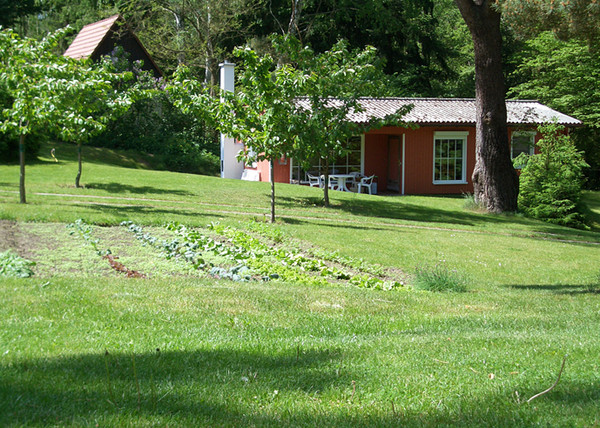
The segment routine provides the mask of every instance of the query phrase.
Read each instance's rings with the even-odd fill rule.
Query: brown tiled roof
[[[350,113],[349,120],[358,123],[366,123],[374,119],[382,119],[386,116],[394,113],[404,106],[413,105],[412,109],[402,117],[402,121],[424,125],[474,125],[476,121],[476,108],[475,99],[469,99],[459,98],[455,99],[433,98],[361,98],[360,103],[365,111]],[[568,126],[578,126],[583,125],[581,121],[552,109],[536,101],[506,100],[507,112],[507,121],[509,125],[540,124],[552,121],[555,117],[559,123]],[[305,108],[310,108],[307,98],[302,98],[297,103]],[[332,99],[331,103],[335,104],[337,100]]]
[[[69,47],[64,53],[63,55],[77,59],[91,56],[101,43],[109,34],[113,25],[121,16],[117,14],[103,20],[84,26]]]

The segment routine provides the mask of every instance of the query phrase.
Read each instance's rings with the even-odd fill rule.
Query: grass
[[[269,425],[412,426],[467,425],[471,426],[592,425],[597,422],[598,378],[598,304],[587,295],[512,288],[499,293],[436,295],[421,293],[376,293],[355,289],[309,289],[291,284],[246,284],[240,287],[230,283],[180,279],[164,280],[74,279],[53,279],[46,285],[40,281],[3,281],[1,290],[5,304],[0,311],[1,350],[0,425],[197,425]],[[567,366],[556,391],[527,405],[522,402],[554,382],[564,354],[569,354]]]
[[[463,292],[467,290],[468,279],[458,271],[449,269],[444,263],[438,263],[432,266],[428,265],[420,266],[416,268],[414,283],[416,289],[440,292]]]
[[[137,241],[118,222],[132,220],[157,237],[169,236],[161,224],[174,220],[190,226],[205,226],[212,221],[246,230],[249,218],[261,221],[269,208],[269,185],[146,170],[140,160],[120,153],[84,150],[94,157],[84,164],[83,190],[72,187],[76,170],[73,146],[57,146],[58,164],[45,157],[27,168],[28,205],[17,204],[18,166],[0,164],[0,218],[11,221],[0,222],[0,252],[10,249],[35,262],[33,278],[0,280],[0,426],[216,426],[593,426],[598,424],[600,330],[598,280],[600,261],[600,235],[597,225],[590,231],[572,230],[512,215],[486,215],[464,209],[463,198],[376,196],[332,193],[333,209],[321,207],[319,189],[277,184],[279,223],[259,227],[280,246],[362,260],[367,265],[379,264],[400,276],[413,275],[417,266],[442,264],[470,278],[467,293],[434,293],[402,289],[389,291],[367,290],[338,283],[320,287],[273,281],[238,283],[211,279]],[[149,279],[127,279],[112,270],[90,244],[64,227],[80,217],[92,225],[98,249],[110,249],[126,267],[148,274]],[[549,387],[556,379],[563,356],[569,354],[560,383],[553,391],[527,404],[526,399]],[[599,193],[589,192],[584,196],[592,215],[600,217]]]

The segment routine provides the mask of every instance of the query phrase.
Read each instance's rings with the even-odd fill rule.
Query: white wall
[[[244,168],[243,162],[237,160],[238,153],[243,150],[243,144],[234,142],[234,139],[223,134],[220,135],[221,172],[221,177],[224,178],[241,179]],[[234,92],[234,64],[227,62],[220,64],[220,88],[225,91]]]

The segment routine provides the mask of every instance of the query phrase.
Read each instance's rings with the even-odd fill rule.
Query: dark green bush
[[[218,174],[220,166],[219,159],[219,145],[216,134],[201,121],[190,115],[184,114],[178,109],[172,105],[165,94],[159,94],[153,98],[137,101],[125,115],[110,123],[105,131],[90,141],[90,145],[119,149],[133,150],[144,153],[152,154],[165,169],[173,171],[212,175]]]
[[[552,123],[538,127],[544,137],[537,143],[540,153],[529,157],[520,175],[519,208],[527,216],[540,219],[552,223],[572,227],[585,228],[585,219],[579,206],[584,179],[583,172],[587,165],[583,158],[582,153],[577,150],[568,135],[563,132],[565,127]]]
[[[0,133],[0,163],[11,163],[19,161],[19,137],[6,134]],[[26,163],[37,158],[42,143],[48,140],[48,137],[42,135],[38,133],[39,134],[31,134],[26,136],[25,143],[25,155]]]

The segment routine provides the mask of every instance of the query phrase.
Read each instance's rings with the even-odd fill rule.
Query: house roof
[[[474,125],[476,121],[476,104],[475,99],[459,98],[455,99],[435,98],[361,98],[360,103],[365,111],[361,112],[353,112],[349,114],[349,119],[356,123],[366,123],[374,119],[382,119],[386,116],[394,113],[404,106],[413,105],[412,109],[402,117],[402,121],[424,125]],[[556,118],[559,124],[567,126],[582,126],[581,121],[552,109],[536,101],[524,100],[506,100],[507,112],[507,124],[512,125],[535,125],[550,122]],[[309,108],[308,100],[304,98],[298,101],[302,107]]]
[[[118,14],[103,20],[84,26],[63,55],[77,59],[87,57],[91,57],[104,39],[108,37],[114,24],[115,24],[120,17]]]
[[[75,38],[63,55],[76,59],[85,58],[91,58],[95,61],[102,56],[110,53],[116,44],[121,45],[130,55],[130,61],[143,60],[144,64],[143,69],[153,71],[156,77],[162,76],[162,72],[147,51],[141,42],[133,32],[126,25],[122,28],[126,31],[120,31],[120,23],[124,23],[122,16],[118,14],[105,19],[84,26]]]

